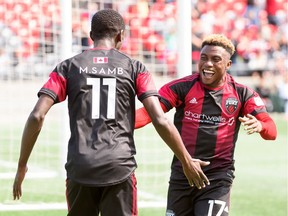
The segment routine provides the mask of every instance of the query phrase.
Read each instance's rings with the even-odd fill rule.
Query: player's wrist
[[[263,131],[263,127],[262,122],[258,120],[258,123],[257,132],[260,133]]]

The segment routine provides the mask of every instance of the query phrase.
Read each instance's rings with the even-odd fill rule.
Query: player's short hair
[[[208,36],[203,39],[201,47],[202,48],[206,45],[219,46],[224,48],[230,55],[231,56],[233,55],[235,51],[235,47],[233,43],[225,36],[221,34],[212,34]]]
[[[123,17],[116,11],[111,9],[105,9],[97,12],[93,15],[91,23],[91,36],[93,40],[101,39],[106,38],[111,38],[117,35],[121,30],[125,30],[125,25]]]

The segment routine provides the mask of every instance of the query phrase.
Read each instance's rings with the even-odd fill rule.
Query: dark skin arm
[[[45,117],[47,113],[54,103],[54,100],[50,97],[46,95],[41,95],[36,104],[34,108],[27,119],[25,127],[22,135],[20,155],[18,162],[18,167],[14,181],[13,188],[13,196],[14,200],[19,199],[22,195],[22,183],[25,177],[25,175],[28,169],[27,164],[28,160],[30,156],[35,143],[41,130]]]
[[[142,101],[144,106],[148,113],[156,130],[163,140],[170,148],[174,152],[175,156],[179,159],[182,164],[184,172],[191,186],[195,186],[199,189],[203,188],[207,185],[209,185],[209,180],[203,172],[200,166],[205,166],[209,165],[209,162],[205,162],[198,159],[193,159],[186,149],[183,143],[180,135],[174,124],[169,121],[164,114],[157,97],[152,96],[147,98]]]

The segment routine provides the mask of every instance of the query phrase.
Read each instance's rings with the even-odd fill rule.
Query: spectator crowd
[[[237,76],[253,76],[253,87],[260,92],[264,92],[267,99],[267,107],[272,111],[284,111],[285,103],[287,108],[287,82],[288,60],[287,53],[288,23],[287,19],[288,4],[287,0],[191,0],[192,26],[191,57],[194,70],[196,64],[199,59],[200,45],[204,36],[213,33],[223,33],[235,43],[236,53],[232,58],[233,64],[230,73]],[[176,37],[177,17],[177,0],[73,0],[73,24],[72,28],[73,40],[73,52],[78,53],[90,47],[91,41],[89,37],[89,27],[92,14],[97,10],[104,8],[112,8],[118,10],[123,16],[127,25],[127,36],[122,51],[134,57],[142,60],[149,66],[153,67],[152,71],[171,76],[176,75],[177,49]],[[43,69],[43,62],[50,67],[57,59],[61,48],[60,33],[61,25],[66,23],[61,21],[61,10],[58,0],[14,0],[8,1],[0,0],[0,62],[4,65],[0,70],[0,78],[9,77],[7,66],[11,67],[16,78],[26,70],[31,71],[29,61],[36,69],[39,62],[38,69],[35,74],[40,74]]]

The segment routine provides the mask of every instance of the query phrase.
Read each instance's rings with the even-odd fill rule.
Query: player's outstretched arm
[[[143,127],[148,124],[151,123],[152,120],[151,119],[145,108],[146,107],[142,107],[136,110],[135,130],[136,129]],[[167,112],[167,110],[164,104],[160,102],[161,107],[164,112]]]
[[[13,186],[13,196],[14,200],[19,199],[22,195],[22,183],[25,177],[25,175],[28,169],[27,164],[29,158],[32,151],[34,145],[41,130],[44,120],[45,116],[51,107],[54,103],[53,99],[46,95],[41,95],[33,110],[29,116],[26,123],[23,133],[22,137],[21,144],[20,156],[18,162],[18,166]]]
[[[260,133],[261,137],[266,140],[275,140],[277,136],[277,129],[275,124],[272,118],[266,113],[260,113],[255,116],[248,114],[247,115],[243,117],[239,117],[240,122],[241,122],[244,127],[244,130],[246,130],[248,135],[255,133]]]
[[[149,115],[146,110],[145,107],[140,107],[142,108],[137,109],[135,115],[135,127],[133,128],[137,129],[141,128],[150,123],[151,123],[151,117],[150,119]]]
[[[182,141],[181,137],[173,123],[170,122],[166,117],[160,105],[159,101],[157,97],[152,96],[142,100],[143,104],[149,115],[156,130],[161,137],[174,153],[179,160],[182,164],[184,172],[191,186],[195,186],[200,189],[204,187],[209,184],[209,180],[203,172],[200,166],[205,166],[209,165],[209,162],[206,162],[192,158],[186,149]]]

